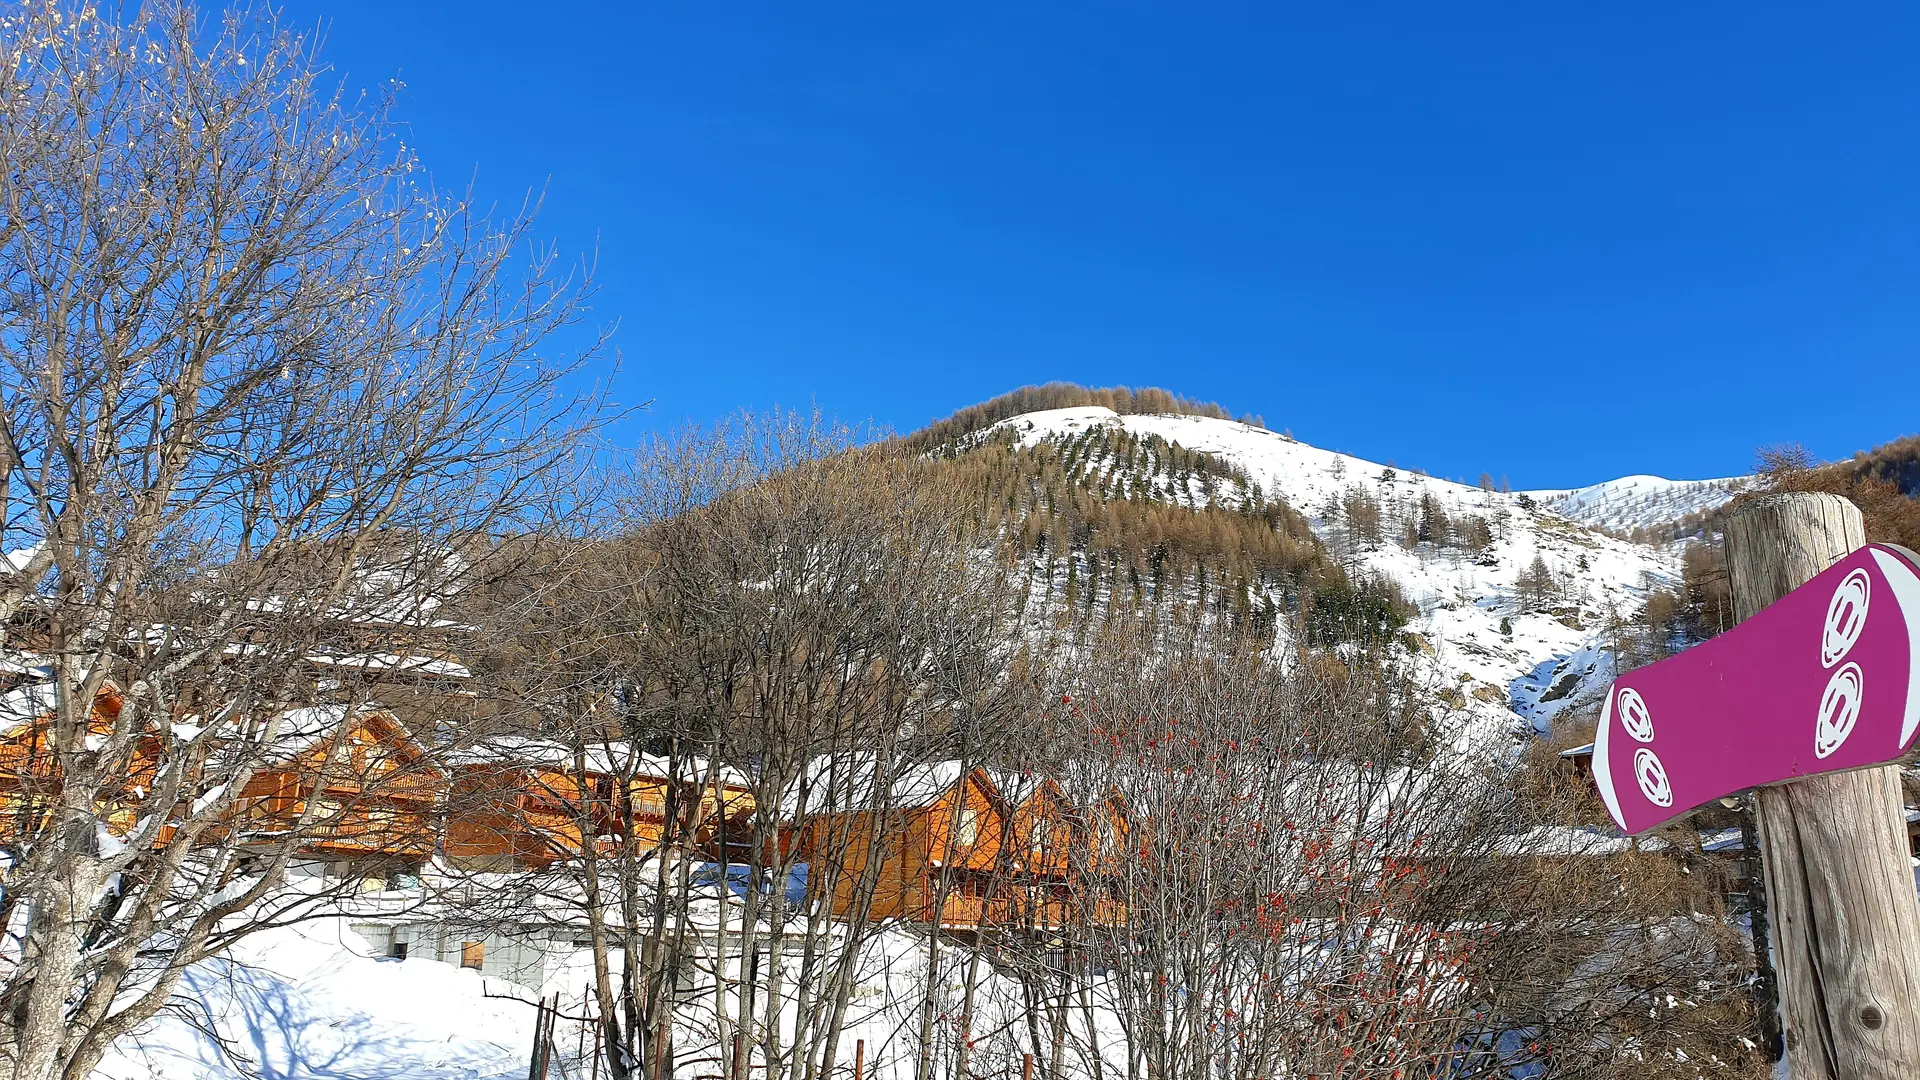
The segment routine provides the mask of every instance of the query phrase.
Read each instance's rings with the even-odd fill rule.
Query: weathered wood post
[[[1772,916],[1787,1064],[1792,1080],[1910,1080],[1920,1076],[1920,908],[1908,853],[1898,765],[1819,775],[1757,790],[1755,800],[1767,897]],[[1797,493],[1761,497],[1732,515],[1726,526],[1726,553],[1737,617],[1743,621],[1865,543],[1861,515],[1849,501],[1829,494]]]

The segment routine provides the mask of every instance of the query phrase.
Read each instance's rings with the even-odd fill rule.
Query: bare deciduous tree
[[[528,220],[492,225],[465,199],[434,191],[389,120],[387,101],[345,98],[305,42],[257,11],[205,19],[188,4],[152,4],[120,23],[92,5],[37,3],[8,7],[0,43],[0,497],[11,564],[0,585],[7,645],[43,683],[42,701],[11,720],[43,726],[53,794],[45,813],[10,836],[0,994],[13,1073],[22,1080],[85,1076],[109,1043],[167,1004],[185,967],[246,933],[311,908],[276,886],[324,808],[315,799],[271,842],[243,827],[249,781],[281,751],[288,708],[347,688],[312,671],[328,626],[352,625],[367,653],[393,653],[483,559],[493,534],[510,530],[585,415],[564,398],[542,342],[578,316],[579,283],[546,252],[520,261]]]
[[[631,828],[553,868],[556,892],[578,898],[591,941],[602,1050],[615,1076],[666,1077],[686,1057],[717,1057],[726,1076],[745,1076],[749,1065],[797,1080],[828,1076],[849,1051],[840,1042],[875,937],[902,924],[889,889],[901,789],[937,762],[987,757],[982,745],[1012,720],[1020,683],[1003,677],[1015,642],[1003,620],[1010,604],[973,537],[973,517],[950,475],[892,443],[860,447],[852,433],[806,416],[771,415],[663,440],[642,458],[609,514],[616,523],[559,556],[512,616],[526,647],[499,672],[530,716],[555,717],[554,733],[617,765],[644,748],[700,791],[727,775],[745,786],[744,813],[668,806],[668,835],[638,843]],[[676,977],[695,968],[713,980],[695,1003],[676,990]],[[731,872],[708,867],[704,886],[692,873],[699,861],[733,864]]]

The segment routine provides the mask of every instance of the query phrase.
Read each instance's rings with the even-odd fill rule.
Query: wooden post
[[[530,1054],[528,1080],[542,1080],[543,1068],[541,1060],[546,1023],[546,999],[542,996],[537,1006],[533,1045]]]
[[[1023,1054],[1022,1080],[1033,1080],[1033,1074],[1034,1058],[1031,1052]]]
[[[865,1040],[860,1038],[856,1043],[853,1076],[853,1080],[864,1080],[865,1068]]]
[[[1907,1080],[1920,1076],[1920,907],[1908,853],[1898,767],[1891,765],[1823,775],[1756,790],[1754,799],[1774,941],[1788,1071],[1793,1080]],[[1743,621],[1865,543],[1860,513],[1849,501],[1829,494],[1799,493],[1760,497],[1730,517],[1726,527],[1727,560],[1737,617]]]

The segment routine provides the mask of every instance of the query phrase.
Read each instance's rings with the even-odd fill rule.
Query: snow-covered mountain
[[[1562,515],[1586,525],[1620,531],[1659,526],[1724,505],[1752,483],[1753,477],[1734,477],[1700,480],[1673,480],[1651,475],[1632,475],[1580,488],[1529,491],[1523,494]]]
[[[1445,681],[1444,694],[1470,718],[1462,740],[1509,736],[1526,724],[1544,730],[1555,715],[1597,693],[1612,675],[1602,640],[1610,620],[1632,618],[1651,589],[1678,578],[1680,547],[1631,543],[1588,527],[1665,522],[1731,497],[1740,481],[1675,482],[1633,478],[1569,492],[1502,493],[1464,485],[1311,446],[1279,433],[1228,419],[1188,415],[1122,414],[1098,405],[1032,412],[1002,420],[975,438],[1011,435],[1020,445],[1069,441],[1106,426],[1139,437],[1156,436],[1237,467],[1267,496],[1281,498],[1306,517],[1327,548],[1352,572],[1381,574],[1396,581],[1419,611],[1408,627],[1426,643],[1433,678]],[[1459,547],[1401,543],[1397,526],[1379,543],[1360,543],[1341,519],[1338,501],[1356,485],[1377,500],[1390,521],[1415,519],[1424,495],[1456,521],[1478,515],[1492,526],[1493,543],[1477,556]],[[1553,599],[1523,603],[1521,583],[1538,557],[1560,585]],[[1210,492],[1208,497],[1232,499],[1232,492]]]

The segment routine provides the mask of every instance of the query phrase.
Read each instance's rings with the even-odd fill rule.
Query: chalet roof
[[[1009,806],[1019,806],[1039,792],[1051,779],[1047,775],[1026,770],[1016,770],[990,767],[983,770]]]
[[[279,715],[277,729],[267,754],[267,761],[274,763],[282,763],[309,751],[328,739],[348,717],[363,707],[341,703],[303,707],[287,710]]]
[[[0,652],[0,674],[9,675],[33,675],[43,679],[51,676],[50,662],[43,656],[27,653],[8,652]]]
[[[782,813],[790,818],[802,814],[883,809],[882,800],[876,797],[874,783],[879,765],[877,756],[863,751],[815,757],[782,799]],[[925,808],[955,788],[967,771],[960,760],[951,760],[895,765],[888,798],[883,803],[894,808]],[[997,786],[986,770],[975,767],[995,799],[1002,796]],[[805,806],[800,805],[803,791],[805,795]]]
[[[313,664],[369,671],[393,671],[467,679],[472,674],[469,668],[457,662],[425,655],[406,655],[384,652],[371,652],[341,655],[317,653],[306,656],[306,661]]]
[[[445,756],[451,765],[535,766],[571,767],[575,759],[573,747],[562,741],[528,736],[504,735],[449,751]],[[592,746],[585,749],[586,765],[590,772],[613,773],[612,761],[604,751]]]
[[[53,717],[57,708],[56,687],[52,680],[44,677],[31,682],[24,683],[0,694],[0,735],[23,725]],[[109,695],[118,694],[118,686],[108,679],[102,689]],[[49,673],[44,669],[29,669],[32,674],[44,676]],[[176,728],[190,726],[175,723]]]
[[[540,766],[571,769],[576,759],[573,746],[565,741],[531,736],[507,735],[493,737],[445,755],[451,763],[462,765]],[[616,742],[583,747],[587,771],[600,774],[667,779],[674,775],[669,758],[634,750],[628,743]],[[706,758],[692,757],[684,760],[678,772],[680,780],[691,782],[705,782],[716,777],[723,786],[749,787],[749,779],[737,769],[717,764],[710,766]]]
[[[52,714],[56,708],[55,688],[52,682],[36,682],[24,684],[0,695],[0,734]]]
[[[471,630],[464,623],[439,616],[447,602],[464,591],[471,562],[462,555],[448,548],[399,548],[389,555],[362,555],[351,570],[345,594],[327,609],[326,618],[338,623],[371,627]],[[284,595],[266,595],[245,602],[250,610],[274,613],[285,611],[290,600]]]
[[[424,749],[425,745],[389,711],[376,703],[364,702],[356,704],[333,703],[308,706],[287,710],[278,716],[278,726],[271,744],[265,748],[263,760],[268,765],[285,764],[323,744],[335,736],[342,724],[352,719],[376,715],[399,732],[404,739]],[[258,745],[259,739],[255,738],[241,740]]]
[[[1595,744],[1590,742],[1585,744],[1560,751],[1557,756],[1563,759],[1572,759],[1593,756]]]

